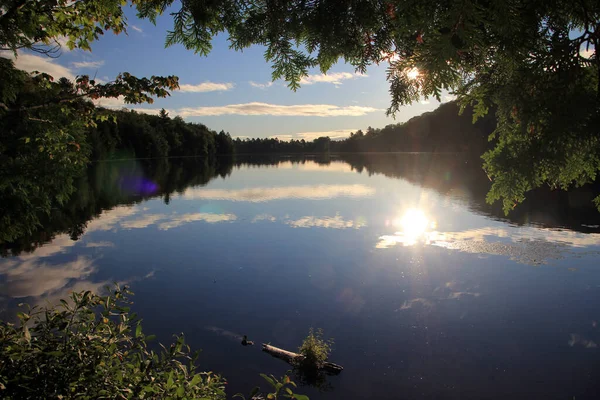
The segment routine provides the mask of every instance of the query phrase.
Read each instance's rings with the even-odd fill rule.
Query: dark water
[[[153,162],[134,161],[98,163],[81,178],[70,202],[44,219],[42,229],[2,245],[0,264],[0,304],[6,319],[20,301],[41,304],[66,296],[71,290],[97,290],[114,281],[129,284],[135,293],[135,309],[144,320],[145,332],[158,334],[160,340],[169,342],[171,334],[184,332],[193,348],[202,348],[200,364],[229,378],[228,393],[247,392],[260,382],[259,372],[282,375],[290,366],[261,352],[260,346],[244,347],[239,344],[239,335],[294,351],[312,326],[323,328],[327,337],[336,338],[331,360],[346,367],[339,376],[330,377],[320,390],[304,386],[297,391],[316,399],[538,399],[596,399],[600,388],[600,240],[599,215],[589,203],[594,194],[585,189],[570,194],[540,191],[506,218],[497,208],[486,205],[484,199],[489,183],[475,162],[460,155],[360,155],[326,159],[256,159],[210,162],[190,159]]]

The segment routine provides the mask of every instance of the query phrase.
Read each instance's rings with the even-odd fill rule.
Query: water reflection
[[[416,229],[414,224],[406,230],[390,235],[381,236],[375,247],[379,249],[385,249],[398,245],[411,246],[417,244],[436,246],[458,251],[483,255],[500,255],[507,256],[520,263],[534,265],[544,264],[553,259],[559,259],[576,252],[579,256],[600,254],[597,249],[586,251],[584,249],[600,247],[600,234],[584,234],[568,231],[537,228],[487,227],[447,232],[423,229]],[[418,218],[420,222],[417,227],[426,225],[425,219]]]
[[[375,190],[365,185],[357,184],[353,185],[321,185],[291,186],[273,187],[269,188],[259,187],[248,189],[235,190],[215,189],[189,189],[184,192],[182,198],[189,200],[219,200],[253,202],[264,202],[277,200],[294,199],[305,199],[310,200],[331,199],[337,197],[369,197],[375,195]]]
[[[418,243],[429,243],[429,231],[435,227],[435,222],[430,220],[422,210],[413,208],[409,208],[401,218],[393,220],[394,227],[403,229],[399,232],[397,232],[392,236],[382,236],[379,243],[375,246],[378,248],[386,248],[396,244],[402,244],[405,246],[412,246]]]
[[[600,296],[596,264],[600,243],[597,212],[572,196],[566,208],[560,197],[539,197],[533,192],[525,209],[505,218],[483,203],[488,178],[478,179],[480,170],[466,163],[463,156],[345,156],[341,158],[221,160],[173,160],[161,164],[97,164],[79,178],[77,192],[45,218],[41,225],[0,244],[0,308],[8,312],[19,302],[39,303],[65,297],[71,290],[98,290],[114,281],[134,285],[136,311],[144,317],[145,329],[168,341],[174,332],[185,332],[193,348],[203,348],[202,364],[228,377],[232,393],[249,391],[260,371],[281,375],[289,367],[238,344],[239,335],[294,350],[310,326],[321,327],[336,340],[334,360],[347,367],[341,375],[323,381],[335,389],[321,394],[309,387],[304,390],[311,398],[365,398],[394,399],[399,392],[407,398],[503,398],[526,387],[541,397],[594,397],[597,388],[584,377],[597,376],[597,348],[600,332],[596,326]],[[122,179],[125,169],[129,175],[157,184],[152,195]],[[550,264],[545,268],[524,268],[522,264]]]

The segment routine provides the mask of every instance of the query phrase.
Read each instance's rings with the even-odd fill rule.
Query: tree
[[[389,63],[387,78],[390,84],[391,105],[387,112],[392,115],[403,105],[432,96],[441,101],[444,90],[454,91],[463,106],[475,105],[474,118],[482,117],[492,108],[496,110],[498,125],[493,137],[497,146],[484,154],[484,168],[493,182],[488,201],[503,199],[505,212],[524,199],[526,191],[545,184],[564,189],[594,180],[600,168],[600,144],[598,140],[600,105],[600,59],[597,54],[600,37],[600,4],[593,0],[581,0],[574,3],[561,0],[510,0],[422,1],[408,0],[366,1],[362,0],[309,2],[296,0],[239,2],[224,0],[206,1],[183,1],[179,10],[174,12],[174,24],[167,37],[166,45],[181,43],[187,48],[204,55],[210,50],[210,39],[216,32],[228,31],[233,49],[241,49],[257,43],[266,46],[265,59],[273,64],[273,79],[284,78],[295,91],[300,85],[300,80],[312,66],[326,72],[341,58],[363,72],[369,64]],[[173,1],[157,1],[139,4],[140,16],[153,19]],[[596,200],[600,209],[600,195]]]
[[[179,44],[203,56],[211,51],[211,40],[218,33],[227,31],[232,48],[239,50],[258,44],[266,47],[265,59],[273,65],[273,79],[285,79],[293,90],[299,89],[301,78],[316,66],[325,74],[340,58],[363,73],[370,64],[388,63],[391,103],[388,113],[392,115],[402,106],[431,96],[441,100],[445,90],[455,94],[463,106],[473,104],[475,119],[495,109],[498,125],[493,137],[496,146],[484,155],[484,167],[493,183],[488,200],[502,199],[507,211],[523,199],[528,190],[543,185],[565,188],[594,180],[600,168],[600,146],[597,128],[600,117],[600,59],[597,54],[600,37],[600,4],[594,0],[474,0],[453,1],[381,0],[318,1],[290,0],[269,1],[205,0],[133,0],[139,16],[153,21],[168,10],[173,17],[173,28],[167,33],[166,46]],[[68,46],[89,49],[89,43],[107,30],[119,33],[126,28],[120,0],[93,2],[58,0],[43,2],[17,0],[2,5],[3,13],[0,17],[0,46],[14,50],[41,42],[47,44],[63,35],[69,38]]]

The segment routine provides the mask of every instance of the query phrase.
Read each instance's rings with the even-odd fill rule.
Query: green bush
[[[167,347],[162,346],[158,353],[149,349],[147,343],[153,337],[144,335],[139,321],[135,315],[129,313],[127,295],[132,294],[127,289],[116,287],[109,296],[99,296],[89,292],[73,293],[69,302],[61,299],[61,304],[55,308],[30,308],[27,313],[18,313],[19,325],[0,322],[0,398],[7,399],[161,399],[167,398],[225,399],[225,381],[219,376],[211,372],[198,372],[194,364],[197,354],[191,355],[189,346],[185,345],[183,336],[176,337],[176,342]]]
[[[331,352],[331,348],[333,344],[333,339],[325,340],[323,338],[323,329],[317,329],[316,334],[312,327],[310,328],[308,336],[304,340],[299,349],[299,353],[304,356],[302,363],[304,367],[313,368],[320,368],[327,360]]]

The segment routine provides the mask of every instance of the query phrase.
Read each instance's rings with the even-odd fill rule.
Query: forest
[[[228,133],[222,131],[218,133],[208,128],[203,124],[186,122],[180,117],[170,118],[167,112],[163,109],[158,116],[139,113],[125,109],[118,111],[112,111],[113,119],[101,122],[94,127],[89,129],[87,136],[92,159],[99,160],[114,158],[148,158],[194,156],[207,157],[217,155],[231,155],[233,151],[233,141]]]

